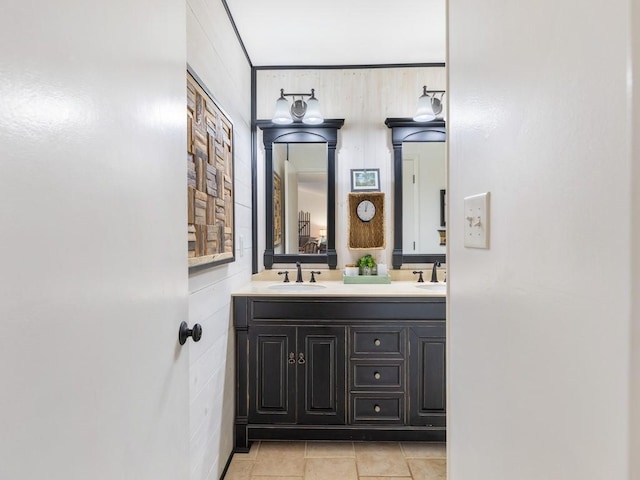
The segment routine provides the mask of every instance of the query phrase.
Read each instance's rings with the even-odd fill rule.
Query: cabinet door
[[[250,327],[249,332],[249,423],[295,423],[295,404],[296,400],[295,373],[297,364],[296,335],[296,327],[267,326],[269,327]]]
[[[345,347],[346,339],[345,327],[298,327],[298,424],[345,424],[346,416]]]
[[[409,421],[412,426],[423,426],[446,427],[446,395],[445,360],[446,340],[445,321],[435,323],[431,326],[410,328],[409,339]]]

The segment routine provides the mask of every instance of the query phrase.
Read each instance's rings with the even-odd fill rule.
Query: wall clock
[[[370,200],[366,199],[359,202],[356,208],[356,212],[360,220],[364,222],[369,222],[375,217],[376,211],[375,206]]]
[[[384,214],[384,192],[366,192],[359,193],[353,192],[349,194],[348,202],[349,216],[349,241],[348,248],[353,249],[371,250],[374,249],[383,249],[385,245]]]

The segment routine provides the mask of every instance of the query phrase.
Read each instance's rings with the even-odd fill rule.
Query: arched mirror
[[[271,269],[274,263],[300,263],[327,264],[331,270],[337,267],[337,255],[335,247],[335,156],[337,141],[337,133],[344,123],[344,119],[330,119],[319,125],[308,125],[301,123],[278,125],[266,120],[257,120],[257,126],[262,130],[265,155],[265,242],[264,263],[265,269]]]
[[[445,148],[446,136],[446,126],[444,121],[440,120],[422,123],[418,123],[409,118],[387,118],[384,123],[391,129],[394,154],[394,246],[392,256],[392,264],[395,270],[408,263],[429,263],[446,261],[446,152]]]

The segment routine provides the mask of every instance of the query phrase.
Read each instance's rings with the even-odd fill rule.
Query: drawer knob
[[[377,413],[379,413],[381,411],[381,407],[379,405],[375,405],[374,407],[374,411]]]
[[[381,378],[381,374],[379,372],[375,372],[374,375],[374,377],[376,380]]]
[[[380,346],[381,345],[381,341],[379,339],[375,339],[374,341],[374,345],[376,346]]]
[[[295,354],[294,352],[290,352],[289,354],[288,363],[290,364],[294,364],[296,363]]]

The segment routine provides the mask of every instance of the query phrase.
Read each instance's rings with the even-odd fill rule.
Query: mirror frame
[[[337,269],[337,253],[335,247],[335,183],[336,179],[335,170],[335,159],[338,131],[344,125],[344,119],[325,119],[324,123],[317,125],[309,125],[297,122],[287,125],[274,124],[271,120],[257,120],[256,125],[263,131],[263,143],[265,151],[265,217],[266,239],[264,257],[264,265],[266,269],[271,269],[274,263],[301,263],[328,264],[330,269]],[[327,249],[325,254],[274,254],[273,221],[273,175],[266,172],[273,172],[273,143],[327,143]]]
[[[419,123],[410,118],[386,118],[385,123],[392,131],[392,140],[394,155],[394,245],[392,255],[392,265],[394,269],[398,269],[405,263],[423,263],[446,262],[446,254],[403,254],[403,215],[402,164],[403,142],[446,142],[446,122],[441,120]]]

